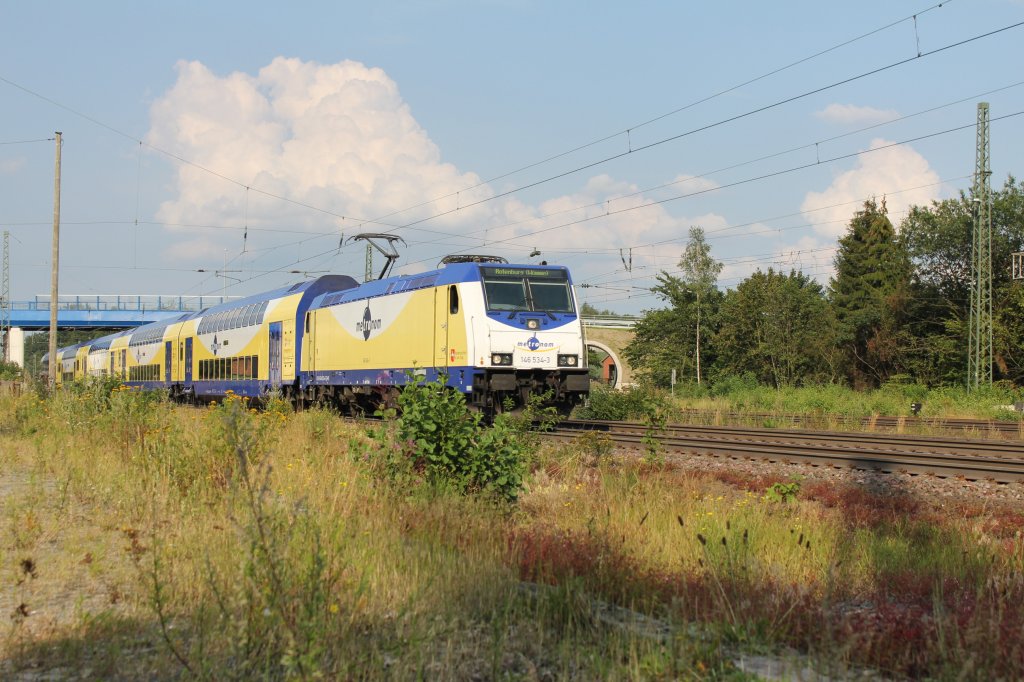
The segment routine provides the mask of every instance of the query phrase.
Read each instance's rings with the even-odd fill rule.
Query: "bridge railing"
[[[582,316],[581,319],[585,326],[596,327],[611,328],[632,329],[641,318],[636,316],[619,316],[598,315],[594,316]]]
[[[57,298],[57,310],[106,311],[171,311],[194,312],[242,297],[236,296],[192,295],[111,295],[62,295]],[[29,301],[11,301],[11,310],[50,310],[51,299],[50,295],[38,295]]]

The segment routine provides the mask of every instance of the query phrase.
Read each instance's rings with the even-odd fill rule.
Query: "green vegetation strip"
[[[1007,502],[919,498],[905,488],[879,489],[834,476],[823,482],[754,475],[720,466],[714,474],[685,471],[655,457],[620,459],[604,433],[585,433],[566,443],[547,444],[508,419],[490,436],[452,396],[425,386],[402,418],[352,425],[319,408],[295,414],[279,401],[257,411],[236,398],[203,410],[176,408],[149,394],[89,384],[54,395],[0,398],[0,653],[0,677],[7,679],[502,679],[636,679],[750,680],[737,661],[765,657],[839,678],[865,667],[884,676],[943,679],[1024,679],[1024,546],[1022,509]]]

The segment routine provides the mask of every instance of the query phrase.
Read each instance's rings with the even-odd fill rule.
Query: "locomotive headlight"
[[[509,366],[513,364],[512,354],[494,353],[491,358],[492,365],[504,366],[505,365]]]
[[[531,318],[526,321],[527,327],[530,330],[535,330],[539,329],[540,321],[536,319]]]
[[[574,367],[578,365],[578,355],[558,355],[558,365],[564,367]]]

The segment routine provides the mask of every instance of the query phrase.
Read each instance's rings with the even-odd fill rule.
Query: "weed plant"
[[[0,636],[0,677],[38,675],[104,678],[297,679],[750,679],[733,663],[741,653],[779,653],[795,672],[809,665],[834,676],[865,666],[892,677],[947,679],[1019,679],[1024,677],[1024,509],[1003,505],[919,499],[893,482],[885,489],[853,479],[844,482],[758,477],[723,469],[709,475],[615,458],[600,434],[586,434],[574,445],[538,446],[509,422],[489,432],[429,385],[410,397],[409,422],[346,423],[318,407],[296,414],[279,406],[260,411],[234,397],[204,409],[179,408],[139,391],[92,388],[0,400],[0,607],[9,617]],[[475,462],[514,461],[519,478],[514,504],[495,478],[478,478]]]

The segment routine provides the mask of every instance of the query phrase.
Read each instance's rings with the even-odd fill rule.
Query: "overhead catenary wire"
[[[844,133],[736,163],[667,183],[641,189],[617,196],[590,203],[553,211],[537,216],[490,226],[461,236],[468,237],[487,232],[546,219],[554,216],[603,205],[607,206],[614,202],[701,179],[727,171],[814,147],[818,151],[820,145],[893,124],[979,98],[1024,85],[1024,80],[1018,82],[952,101],[910,114],[901,116]],[[816,160],[821,163],[820,156],[816,156]]]
[[[935,55],[1024,25],[1022,21],[950,44],[904,59],[816,88],[722,119],[615,154],[611,155],[503,192],[413,221],[397,226],[396,230],[406,229],[422,223],[526,190],[640,152],[761,113],[861,79],[887,71],[909,63]]]
[[[232,180],[221,174],[214,172],[209,169],[204,168],[197,164],[190,164],[205,171],[210,172],[219,177],[221,177],[227,180]],[[336,254],[336,251],[333,250],[319,254],[309,257],[312,258],[323,257],[329,254]],[[341,214],[328,211],[322,211],[322,212],[339,217],[343,219],[353,219],[345,216]],[[291,201],[291,203],[309,208],[312,208],[317,210],[321,210],[314,206],[311,206],[302,202],[297,202]],[[926,53],[917,57],[918,58],[925,56],[929,54],[933,54],[944,49],[948,49],[952,46],[947,46],[939,50],[933,51],[929,53]],[[274,193],[264,193],[270,196],[288,201],[285,197],[281,197],[273,194]],[[974,40],[980,37],[984,37],[988,35],[991,35],[999,31],[994,31],[987,34],[970,39],[970,40]],[[999,30],[1007,30],[1010,28],[1014,28],[1020,24],[1018,24],[1011,26]],[[179,157],[177,157],[179,161],[186,163],[191,163],[186,160]],[[960,43],[954,44],[953,46],[958,45],[968,41],[963,41]],[[156,151],[159,151],[164,154],[163,150],[156,149]],[[460,208],[467,208],[463,204]],[[284,269],[282,268],[278,268],[277,271]],[[418,227],[415,229],[422,229],[424,228]],[[308,260],[308,258],[304,258],[303,261]],[[689,134],[693,134],[691,133],[685,133],[682,135]],[[458,235],[449,235],[452,236],[460,236]],[[656,144],[662,143],[661,141]],[[109,127],[108,125],[103,127]],[[241,187],[241,183],[237,183],[240,185]],[[406,227],[404,226],[398,226],[401,227]],[[271,272],[276,272],[274,271],[268,271]],[[306,239],[302,241],[307,241]],[[288,267],[287,265],[283,267]],[[941,5],[937,5],[937,7]],[[494,197],[492,198],[498,198]],[[911,60],[906,60],[909,61]],[[141,140],[140,143],[141,145]],[[173,156],[175,155],[170,155]],[[492,199],[487,199],[490,200]],[[423,221],[418,221],[421,222]]]
[[[383,218],[408,211],[436,200],[419,204],[396,211],[379,218],[372,219],[349,216],[288,197],[254,187],[167,150],[163,149],[139,139],[112,126],[39,93],[0,75],[0,80],[31,95],[67,111],[107,130],[145,146],[168,157],[241,187],[255,191],[263,195],[328,215],[343,220],[353,221],[363,224],[374,224],[395,229],[404,229],[447,214],[452,211],[443,212],[405,225],[396,225],[382,222]],[[630,129],[638,128],[719,96],[726,94],[746,85],[763,79],[828,53],[891,27],[910,20],[912,16],[908,16],[813,54],[790,64],[726,89],[695,102],[639,124],[632,125]],[[520,190],[535,186],[593,166],[621,156],[617,155],[607,159],[534,183],[467,205],[459,205],[456,210],[462,210],[486,201],[490,201]],[[1015,27],[1010,26],[962,41],[901,62],[884,67],[870,73],[875,73],[920,58]],[[630,151],[630,153],[644,150],[663,143],[699,131],[689,131],[669,139],[656,142]],[[944,3],[938,3],[918,12],[917,16],[949,4],[953,0],[948,0]],[[462,189],[440,198],[451,197],[468,190]],[[758,112],[749,112],[728,120],[734,120]],[[871,74],[863,74],[842,82],[848,82]],[[483,182],[487,183],[508,175],[506,174]],[[729,121],[720,121],[709,126],[720,125]],[[820,92],[837,84],[814,91]],[[547,162],[543,161],[529,166],[531,167]],[[619,132],[606,139],[623,134]],[[764,109],[780,105],[776,103]],[[562,156],[571,152],[566,152],[555,157]]]
[[[535,237],[540,234],[570,226],[602,219],[612,216],[668,203],[691,197],[718,191],[788,174],[847,159],[869,154],[974,127],[975,122],[923,135],[851,153],[838,155],[824,160],[799,165],[762,174],[709,188],[705,188],[663,199],[650,201],[642,204],[562,223],[504,239],[493,240],[490,244],[506,244]],[[1023,115],[1024,111],[1020,111],[990,119],[993,122]]]
[[[827,163],[857,156],[912,142],[958,131],[973,126],[969,124],[917,137],[904,141],[840,156],[826,160],[821,163]],[[815,166],[820,164],[808,164],[767,174],[704,190],[692,194],[700,194],[749,183]],[[607,215],[603,215],[562,224],[536,231],[527,235],[522,235],[506,240],[493,240],[491,244],[501,243],[529,237],[537,234],[573,224],[578,224],[605,217]],[[684,198],[691,195],[683,195],[621,210],[616,213],[622,213]],[[323,255],[324,254],[315,254],[306,258],[294,261],[278,270],[282,270],[287,267],[293,267]],[[1024,114],[1024,111],[1003,116],[998,118],[1007,118]],[[273,270],[265,274],[273,274]],[[251,279],[254,279],[265,275],[260,275]],[[419,260],[411,263],[423,262]]]
[[[712,175],[809,148],[896,123],[962,103],[1024,85],[1024,80],[948,102],[909,114],[826,138],[736,163],[675,181],[641,189],[625,194],[524,219],[490,226],[469,234],[457,235],[463,238],[475,238],[474,235],[536,221],[571,212],[603,205],[699,179],[705,179]],[[138,226],[151,226],[193,229],[232,230],[307,235],[306,242],[312,237],[337,237],[337,231],[313,232],[306,230],[248,226],[248,209],[244,225],[223,225],[142,221],[138,219],[138,198],[139,190],[137,186],[136,217],[132,223],[118,220],[62,221],[65,226],[84,226],[130,224]],[[7,222],[13,226],[44,226],[50,222]],[[629,248],[640,248],[668,242],[657,242],[649,245],[637,245]],[[621,247],[610,247],[609,251],[616,251]],[[436,242],[414,242],[420,245]],[[278,246],[268,248],[276,251]],[[485,244],[487,239],[478,239]],[[722,229],[733,229],[739,226]]]
[[[623,135],[630,136],[631,132],[720,97],[835,51],[910,20],[916,21],[916,17],[950,4],[954,0],[947,0],[928,7],[914,14],[892,22],[787,64],[693,101],[687,104],[615,132],[540,160],[500,174],[463,188],[379,217],[380,220],[437,202],[517,174],[567,156]],[[632,145],[630,140],[626,147],[632,151]]]
[[[22,140],[6,141],[0,141],[0,145],[11,145],[28,144],[42,142],[51,142],[55,140],[55,138],[39,138],[37,139]]]

